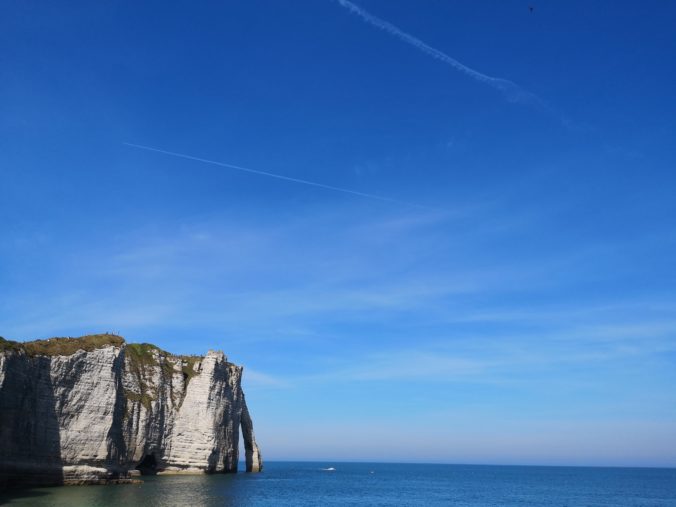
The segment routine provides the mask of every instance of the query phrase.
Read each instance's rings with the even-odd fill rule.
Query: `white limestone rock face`
[[[242,432],[244,439],[246,466],[246,472],[258,472],[262,471],[263,465],[262,457],[258,446],[255,440],[253,429],[253,424],[246,404],[242,398],[243,402],[241,420]]]
[[[211,351],[204,357],[173,356],[151,345],[125,344],[121,340],[91,349],[57,354],[43,353],[12,342],[0,341],[0,487],[35,484],[68,484],[122,482],[130,480],[140,472],[148,474],[237,472],[239,433],[241,426],[246,453],[246,471],[262,471],[262,462],[241,385],[242,368],[228,362],[224,353]]]

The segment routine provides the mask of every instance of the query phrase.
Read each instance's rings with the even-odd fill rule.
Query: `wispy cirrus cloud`
[[[607,311],[605,317],[583,302],[566,302],[557,309],[545,304],[505,304],[512,295],[524,292],[545,294],[574,278],[593,276],[586,264],[600,255],[597,248],[589,247],[550,252],[536,259],[491,254],[493,248],[500,248],[524,227],[521,223],[474,206],[470,212],[385,214],[367,217],[332,209],[276,224],[244,224],[222,217],[202,218],[155,229],[130,231],[102,249],[65,251],[50,271],[51,282],[43,288],[39,285],[4,302],[6,315],[18,314],[28,317],[5,326],[4,333],[29,338],[78,324],[87,328],[140,329],[154,325],[208,326],[224,328],[232,335],[278,338],[280,329],[304,329],[305,337],[327,332],[317,321],[345,322],[341,315],[349,315],[348,323],[377,324],[410,332],[416,322],[426,329],[443,327],[461,330],[490,325],[513,331],[515,325],[540,330],[546,325],[550,335],[561,325],[570,331],[574,325],[600,325],[618,318],[618,312]],[[283,332],[285,339],[298,334]]]
[[[139,144],[124,142],[125,146],[192,161],[226,168],[238,171],[267,177],[317,188],[364,198],[386,202],[415,208],[428,209],[433,209],[424,205],[408,202],[388,197],[341,187],[330,185],[323,183],[296,178],[267,171],[264,171],[190,155]]]
[[[549,111],[550,107],[536,95],[510,80],[491,76],[478,71],[464,64],[445,53],[431,46],[414,36],[402,30],[393,24],[374,15],[349,0],[336,0],[340,5],[352,13],[360,17],[363,21],[384,31],[426,54],[477,81],[497,89],[510,101],[525,104]]]

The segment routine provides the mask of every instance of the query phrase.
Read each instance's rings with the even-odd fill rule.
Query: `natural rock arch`
[[[247,472],[258,472],[262,471],[262,459],[259,447],[256,443],[253,428],[253,424],[245,401],[243,401],[243,405],[241,417],[241,425],[245,451],[246,469]]]

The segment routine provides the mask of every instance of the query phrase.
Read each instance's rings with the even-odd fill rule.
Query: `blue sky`
[[[360,0],[358,7],[401,30],[383,29],[336,1],[120,2],[71,2],[51,4],[14,0],[0,5],[0,335],[20,340],[115,330],[131,341],[150,341],[176,353],[200,353],[216,347],[245,368],[245,387],[265,458],[483,463],[676,466],[676,203],[674,91],[676,5],[666,2],[540,2],[530,14],[527,2],[432,2]],[[131,147],[133,143],[391,199],[383,201]],[[508,90],[471,72],[514,83]]]

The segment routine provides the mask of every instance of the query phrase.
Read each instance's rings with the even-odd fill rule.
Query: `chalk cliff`
[[[150,344],[126,344],[120,336],[107,334],[73,338],[59,338],[22,343],[0,339],[0,487],[35,484],[72,484],[126,482],[141,474],[237,472],[240,426],[243,434],[247,471],[256,472],[262,470],[262,460],[254,436],[252,423],[241,386],[242,368],[229,362],[222,352],[209,351],[205,356],[174,356]]]

